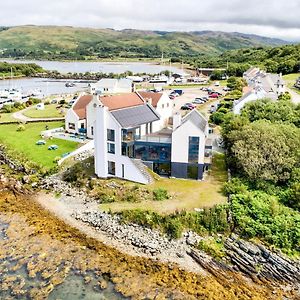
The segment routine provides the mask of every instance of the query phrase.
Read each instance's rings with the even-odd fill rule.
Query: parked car
[[[229,91],[232,90],[228,87],[225,87],[224,86],[223,91]]]
[[[196,108],[197,107],[193,104],[191,103],[186,103],[185,105],[181,106],[181,109],[184,110],[192,110]]]
[[[220,82],[218,81],[217,80],[214,84],[214,86],[220,87],[218,86],[220,86]]]
[[[177,97],[173,94],[170,94],[169,97],[172,101],[173,100]]]
[[[177,89],[173,91],[176,93],[180,96],[184,94],[184,91],[180,89]]]
[[[211,93],[209,96],[209,98],[218,98],[219,96],[219,94],[215,93]]]
[[[46,141],[44,140],[38,140],[36,143],[36,145],[45,145],[46,143]]]
[[[200,98],[195,98],[193,101],[194,104],[203,104],[205,101]]]
[[[177,92],[173,91],[172,90],[171,95],[174,95],[176,97],[180,96]]]

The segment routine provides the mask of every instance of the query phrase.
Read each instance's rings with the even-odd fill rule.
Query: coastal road
[[[287,88],[287,91],[291,94],[292,100],[292,102],[296,104],[300,104],[300,94],[297,93],[297,92],[290,88]]]

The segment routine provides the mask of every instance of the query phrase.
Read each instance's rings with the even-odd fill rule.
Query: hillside
[[[160,57],[163,51],[165,57],[177,57],[205,55],[207,54],[214,55],[220,54],[227,50],[253,47],[282,45],[287,43],[285,41],[257,36],[237,33],[231,33],[204,31],[196,32],[175,32],[153,31],[145,31],[129,29],[118,31],[111,29],[100,29],[68,27],[46,26],[40,26],[26,25],[28,26],[8,27],[10,28],[0,27],[0,56],[5,57],[43,58],[52,59],[58,58],[63,59],[105,58],[116,57],[151,58]]]
[[[210,57],[186,58],[185,61],[196,67],[228,67],[229,75],[234,75],[241,76],[245,70],[246,70],[251,66],[258,66],[269,72],[286,74],[299,72],[300,68],[300,43],[295,45],[286,45],[274,47],[262,47],[243,49],[239,49],[227,51],[218,56]]]

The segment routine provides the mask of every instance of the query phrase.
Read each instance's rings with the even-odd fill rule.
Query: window
[[[169,107],[169,103],[167,103],[167,107]]]
[[[94,135],[94,128],[95,127],[91,126],[91,135]]]
[[[83,129],[84,129],[84,123],[81,123],[80,128]]]
[[[162,104],[162,109],[164,109],[164,104]]]
[[[109,129],[107,129],[107,140],[110,141],[114,142],[115,140],[115,130]]]
[[[191,163],[198,163],[199,153],[199,137],[191,137],[190,135],[189,140],[188,158],[188,162]]]
[[[107,143],[107,145],[108,153],[115,154],[115,144],[113,143]]]
[[[75,123],[69,123],[68,125],[69,129],[74,130],[75,128]]]
[[[115,162],[111,161],[108,161],[108,174],[113,175],[115,175]]]
[[[123,163],[122,165],[122,178],[126,177],[125,176],[125,167]]]

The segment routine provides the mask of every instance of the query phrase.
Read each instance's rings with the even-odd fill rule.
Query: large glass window
[[[111,161],[108,161],[108,174],[113,175],[115,175],[115,162]]]
[[[113,143],[107,143],[107,145],[108,153],[115,154],[115,144]]]
[[[107,129],[107,140],[110,141],[114,142],[115,140],[115,130],[109,129]]]
[[[189,145],[188,158],[188,162],[191,163],[198,163],[199,153],[199,137],[194,137],[190,136],[189,139]]]

